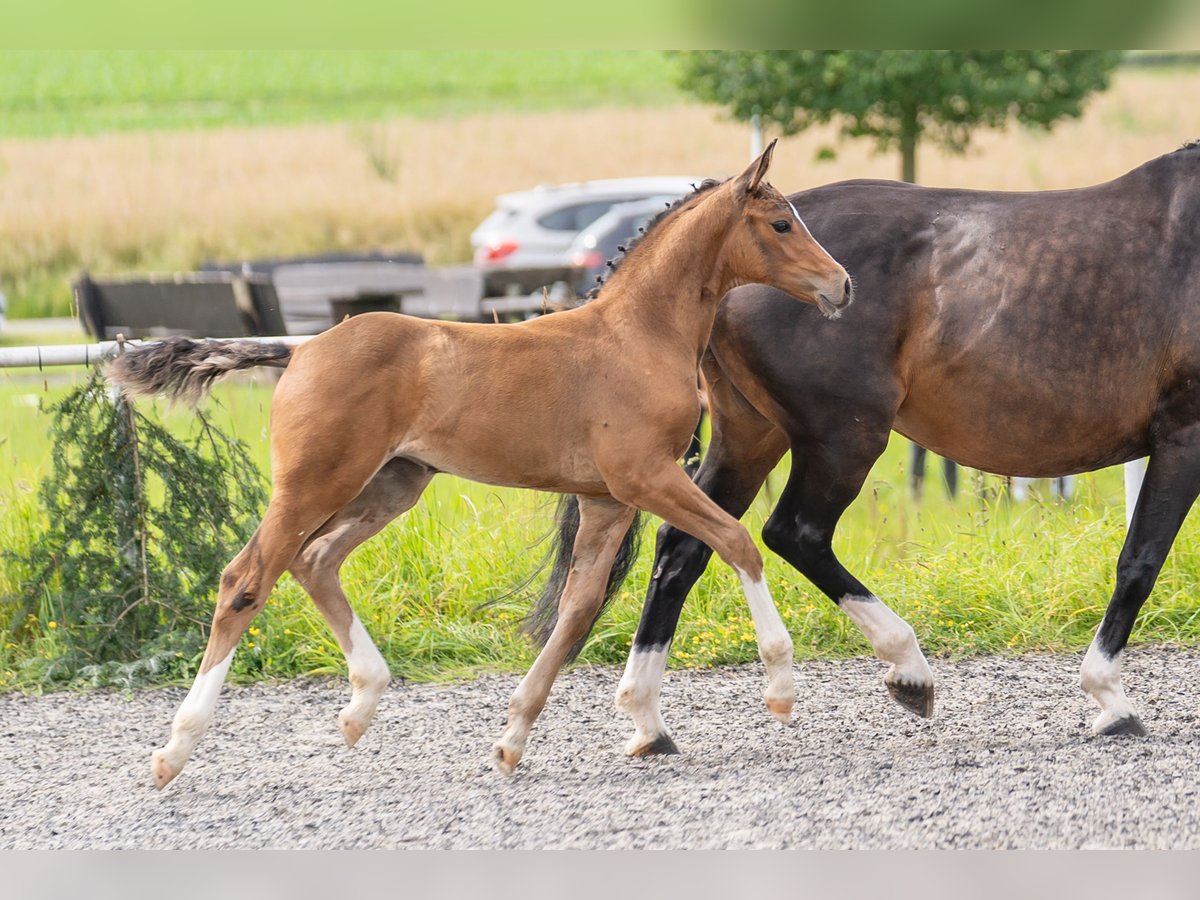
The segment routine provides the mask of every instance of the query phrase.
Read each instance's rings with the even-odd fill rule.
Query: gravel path
[[[633,761],[620,754],[629,722],[611,709],[618,670],[593,668],[570,671],[559,681],[515,778],[495,775],[484,759],[502,724],[514,677],[494,676],[455,686],[393,684],[372,730],[352,752],[341,745],[334,718],[346,695],[341,683],[321,681],[227,689],[212,729],[183,774],[161,794],[149,788],[148,753],[162,742],[183,691],[0,698],[0,848],[432,847],[954,848],[1200,847],[1200,733],[1195,692],[1200,683],[1200,651],[1157,648],[1128,654],[1126,684],[1153,737],[1091,739],[1086,728],[1094,712],[1076,686],[1078,656],[932,660],[939,689],[937,718],[921,722],[891,704],[881,684],[882,665],[871,659],[798,664],[797,726],[779,726],[761,707],[761,666],[669,673],[663,707],[684,755]]]

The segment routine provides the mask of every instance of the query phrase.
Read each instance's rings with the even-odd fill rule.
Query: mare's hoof
[[[909,711],[923,718],[932,718],[934,710],[934,688],[933,683],[890,682],[885,680],[885,684],[893,700],[898,704]]]
[[[680,754],[679,750],[669,734],[662,733],[657,735],[648,741],[642,740],[635,736],[625,748],[625,753],[632,757],[642,757],[656,755],[671,755]]]
[[[183,766],[174,766],[168,761],[164,750],[157,750],[152,753],[151,770],[155,788],[160,791],[175,778],[182,770]]]
[[[493,764],[500,773],[506,776],[512,776],[522,756],[522,751],[502,743],[498,743],[493,746],[492,759]]]
[[[344,709],[338,716],[339,728],[347,747],[353,748],[366,731],[366,726],[362,725],[351,716]]]
[[[1136,714],[1131,714],[1098,728],[1096,732],[1097,736],[1115,736],[1126,735],[1138,737],[1148,737],[1148,731],[1140,719]]]

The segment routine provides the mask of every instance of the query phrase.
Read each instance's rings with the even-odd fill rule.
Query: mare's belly
[[[971,378],[915,378],[896,418],[895,430],[933,451],[970,467],[1002,475],[1049,477],[1088,471],[1128,461],[1147,454],[1150,404],[1136,393],[1113,386],[1103,390],[1093,385],[1048,385],[987,376],[986,371]]]

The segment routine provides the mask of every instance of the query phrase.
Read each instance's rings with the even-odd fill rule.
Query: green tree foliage
[[[114,394],[98,371],[91,378],[48,409],[52,417],[52,471],[41,484],[38,498],[47,524],[24,558],[7,557],[25,573],[23,594],[10,599],[14,632],[35,620],[54,620],[56,645],[46,662],[43,682],[83,680],[95,683],[133,683],[191,657],[199,646],[212,611],[212,597],[223,565],[248,539],[266,499],[265,479],[240,443],[225,436],[199,412],[193,437],[182,441]]]
[[[915,182],[915,153],[920,140],[930,141],[952,152],[963,152],[976,128],[1000,128],[1013,119],[1025,125],[1048,128],[1062,118],[1078,117],[1089,94],[1106,89],[1121,53],[1114,51],[887,51],[869,50],[807,51],[700,51],[683,54],[681,85],[704,101],[729,106],[734,116],[747,121],[756,113],[788,135],[817,124],[836,122],[844,136],[873,138],[879,151],[901,150],[903,180]]]

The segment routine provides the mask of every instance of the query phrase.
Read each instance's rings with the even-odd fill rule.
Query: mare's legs
[[[630,756],[678,752],[660,713],[659,697],[669,649],[686,596],[708,563],[713,550],[701,540],[667,522],[658,532],[654,567],[646,600],[616,697],[617,707],[631,716],[636,730],[624,749]],[[750,409],[748,415],[735,418],[714,415],[712,441],[697,476],[697,486],[719,506],[734,517],[740,517],[750,505],[764,481],[788,447],[783,433]]]
[[[919,647],[913,629],[846,570],[833,552],[832,539],[838,520],[858,493],[872,465],[887,445],[887,433],[843,430],[840,434],[822,435],[820,439],[798,439],[793,446],[792,470],[786,489],[762,533],[767,546],[794,566],[853,620],[870,642],[877,656],[892,665],[883,679],[894,700],[917,715],[932,716],[934,696],[932,673]]]
[[[559,606],[557,621],[548,641],[510,699],[507,726],[493,748],[494,763],[504,774],[511,774],[522,757],[530,729],[543,708],[554,680],[575,644],[587,633],[602,602],[613,562],[635,513],[633,508],[611,499],[592,499],[580,497],[580,522],[573,549],[572,564]]]
[[[910,461],[909,470],[910,490],[915,498],[920,499],[923,493],[927,452],[925,448],[911,441],[910,446]]]
[[[910,465],[909,469],[910,489],[915,498],[920,499],[923,493],[925,474],[927,450],[913,441],[910,445]],[[947,494],[951,498],[956,498],[958,489],[958,466],[952,459],[942,458],[943,472]]]
[[[433,476],[433,472],[418,463],[397,458],[386,464],[356,498],[325,523],[304,545],[289,568],[310,595],[333,631],[346,657],[352,689],[351,701],[338,716],[339,726],[347,746],[354,746],[372,722],[379,701],[389,682],[389,672],[385,661],[349,604],[340,583],[339,569],[352,551],[414,505]]]
[[[1200,490],[1200,426],[1193,426],[1167,443],[1154,447],[1118,564],[1115,589],[1094,640],[1083,661],[1081,672],[1081,686],[1100,706],[1101,712],[1092,725],[1095,734],[1146,734],[1146,730],[1125,694],[1120,678],[1120,655],[1126,645],[1138,612],[1151,591],[1177,533]]]

